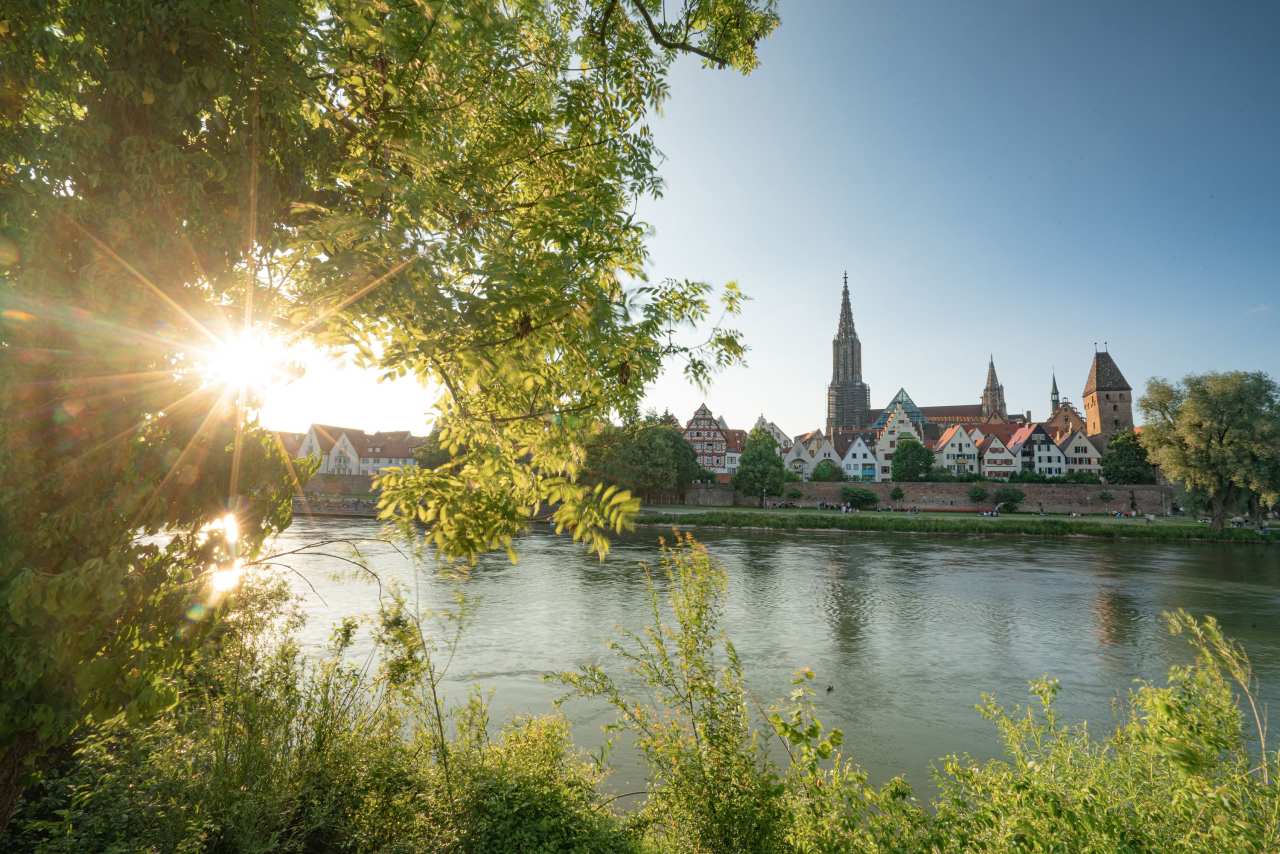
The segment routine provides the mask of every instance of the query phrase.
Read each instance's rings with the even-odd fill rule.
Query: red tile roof
[[[747,436],[747,431],[739,429],[722,429],[721,431],[725,438],[726,444],[726,450],[740,453],[743,449]]]

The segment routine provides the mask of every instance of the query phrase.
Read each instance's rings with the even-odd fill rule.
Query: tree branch
[[[666,49],[693,53],[724,66],[730,64],[727,59],[700,48],[690,43],[686,40],[674,41],[664,35],[645,7],[642,0],[633,0],[633,5],[643,18],[650,33],[655,42]]]

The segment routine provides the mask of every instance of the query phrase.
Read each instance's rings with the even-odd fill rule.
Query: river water
[[[1028,701],[1027,681],[1045,674],[1061,679],[1060,710],[1068,720],[1087,720],[1096,735],[1109,730],[1116,719],[1114,707],[1141,678],[1162,681],[1170,665],[1191,659],[1185,641],[1168,636],[1159,613],[1178,607],[1217,617],[1226,632],[1246,646],[1270,708],[1280,711],[1280,547],[1125,543],[1080,540],[976,539],[832,532],[771,533],[702,531],[697,535],[729,571],[724,623],[743,660],[750,690],[766,705],[787,695],[793,671],[806,666],[815,670],[820,717],[845,731],[845,749],[879,782],[901,773],[924,794],[931,791],[930,765],[949,752],[987,758],[1000,752],[994,730],[973,708],[986,691],[1006,705]],[[543,674],[595,661],[620,674],[622,668],[605,646],[622,629],[639,630],[646,621],[645,576],[638,563],[656,560],[657,528],[620,538],[603,564],[567,540],[542,531],[521,538],[516,567],[503,556],[487,556],[463,581],[442,577],[430,561],[414,561],[384,543],[364,542],[363,557],[385,582],[395,580],[422,609],[450,608],[459,589],[473,610],[445,679],[449,697],[462,700],[474,684],[491,693],[491,718],[498,723],[519,714],[547,712],[562,690],[542,680]],[[379,588],[367,581],[333,575],[343,565],[330,557],[289,558],[310,583],[293,580],[308,618],[301,640],[306,650],[320,654],[337,619],[375,612]],[[274,545],[279,551],[326,539],[378,537],[380,527],[370,520],[301,518]],[[593,750],[610,715],[605,709],[573,702],[566,707],[579,745]],[[609,788],[621,792],[641,788],[644,773],[626,749],[614,754]],[[372,647],[365,630],[357,654]]]

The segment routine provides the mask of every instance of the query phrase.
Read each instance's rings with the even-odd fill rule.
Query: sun
[[[297,376],[298,366],[286,342],[259,328],[249,328],[229,335],[203,352],[199,360],[200,373],[206,382],[236,392],[250,392],[260,395],[273,387],[286,383]]]

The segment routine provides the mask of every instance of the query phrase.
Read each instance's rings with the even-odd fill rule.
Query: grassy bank
[[[673,525],[683,528],[710,527],[792,530],[811,529],[928,533],[983,536],[1022,535],[1054,537],[1084,536],[1108,539],[1135,539],[1161,541],[1187,541],[1260,543],[1280,541],[1280,534],[1265,535],[1250,529],[1231,529],[1215,532],[1204,525],[1179,521],[1159,521],[1148,523],[1141,519],[1096,519],[1009,514],[997,517],[867,512],[848,514],[809,510],[786,510],[764,511],[747,508],[727,508],[690,512],[646,511],[639,518],[640,524]]]

